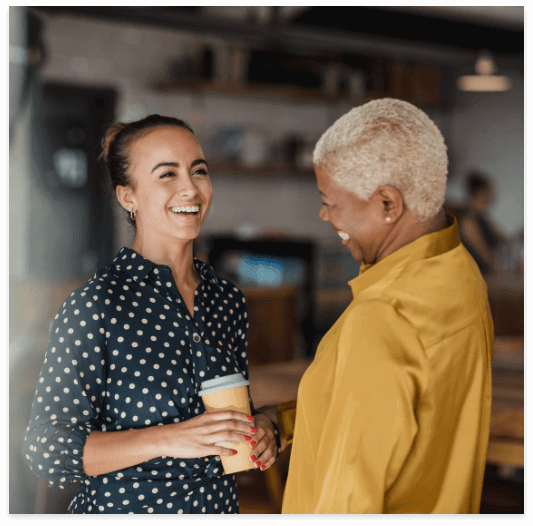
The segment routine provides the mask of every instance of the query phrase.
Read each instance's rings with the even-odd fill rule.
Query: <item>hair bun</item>
[[[113,124],[108,128],[104,137],[101,142],[102,150],[99,159],[103,158],[107,162],[108,155],[111,144],[119,133],[126,128],[127,124],[122,122],[118,122]]]

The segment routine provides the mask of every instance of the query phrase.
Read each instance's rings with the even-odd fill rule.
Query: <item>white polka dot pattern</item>
[[[179,422],[204,413],[206,408],[198,394],[202,381],[238,372],[248,378],[247,351],[248,313],[245,299],[241,292],[228,281],[217,279],[210,265],[194,259],[201,281],[195,293],[194,319],[189,314],[168,266],[154,264],[124,246],[113,262],[67,298],[56,315],[33,403],[30,424],[27,428],[22,451],[33,472],[48,481],[51,486],[65,488],[75,480],[83,481],[69,508],[70,513],[239,513],[234,475],[221,476],[223,469],[218,456],[193,459],[159,458],[116,472],[88,478],[82,469],[82,454],[86,438],[93,429],[110,432]],[[251,399],[252,414],[256,413]]]

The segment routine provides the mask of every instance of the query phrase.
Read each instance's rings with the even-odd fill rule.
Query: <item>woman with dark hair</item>
[[[247,340],[248,314],[245,296],[227,280],[217,278],[209,265],[193,257],[193,242],[209,212],[213,193],[204,154],[190,127],[180,120],[152,114],[139,122],[112,124],[103,141],[103,153],[118,200],[136,227],[132,248],[123,247],[113,261],[66,299],[56,316],[33,404],[30,424],[26,432],[23,453],[32,471],[55,487],[64,488],[77,479],[82,483],[69,508],[69,513],[238,513],[235,475],[224,475],[220,456],[235,454],[233,448],[214,445],[219,442],[250,442],[250,459],[263,470],[273,465],[278,449],[276,428],[268,418],[255,410],[250,399],[251,416],[231,410],[207,414],[198,390],[204,380],[239,372],[247,378]]]
[[[496,260],[495,253],[506,241],[505,235],[501,234],[487,216],[487,211],[494,199],[494,190],[493,185],[487,177],[476,171],[470,171],[465,180],[468,199],[468,207],[466,212],[459,223],[461,238],[463,243],[474,259],[484,275],[491,274],[495,269]]]

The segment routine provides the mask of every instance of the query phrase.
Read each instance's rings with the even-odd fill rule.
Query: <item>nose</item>
[[[198,190],[194,183],[192,179],[189,175],[184,176],[179,178],[179,184],[178,191],[180,196],[187,197],[193,197],[198,194]]]
[[[329,216],[326,207],[322,206],[319,213],[319,217],[321,220],[326,222],[329,221]]]

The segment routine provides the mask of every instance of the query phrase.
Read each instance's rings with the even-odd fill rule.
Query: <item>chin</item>
[[[364,257],[362,255],[351,252],[353,259],[361,263],[364,263]]]
[[[349,247],[347,247],[353,259],[359,262],[362,262],[363,260],[363,255],[356,250]]]

